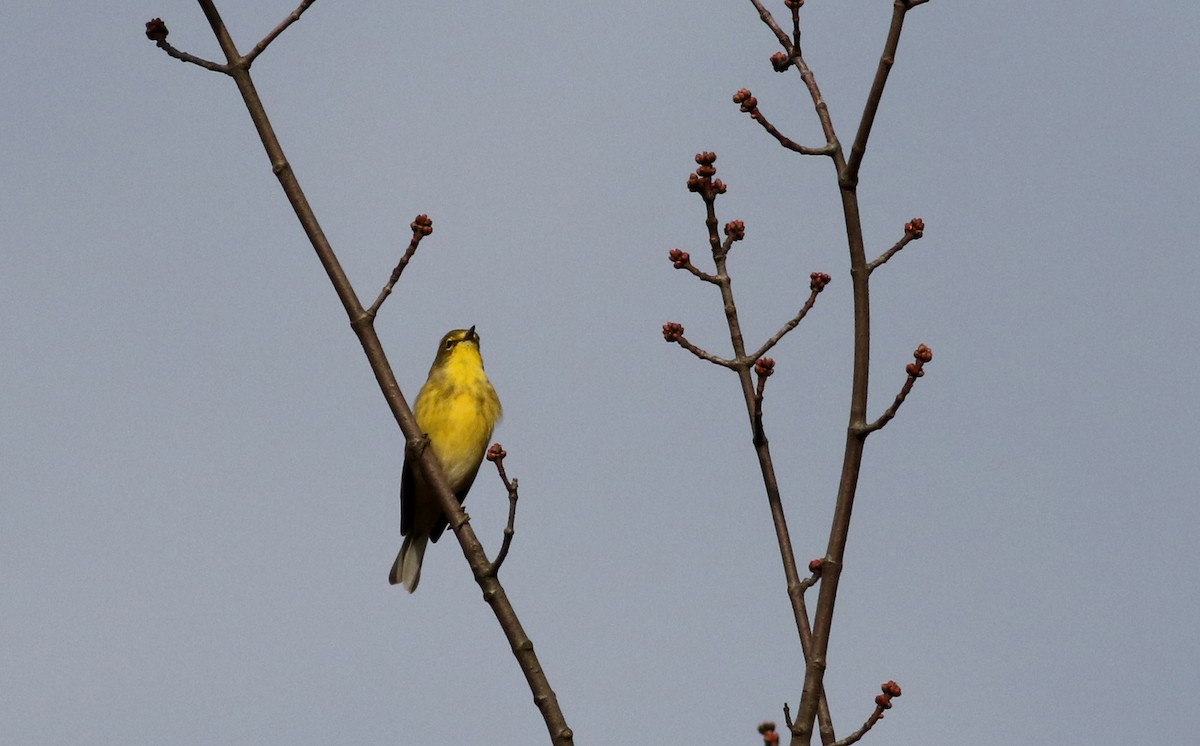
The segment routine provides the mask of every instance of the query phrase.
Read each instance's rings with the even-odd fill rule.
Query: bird
[[[426,381],[415,400],[414,413],[417,422],[444,471],[451,490],[462,504],[477,475],[495,426],[502,416],[501,402],[485,372],[480,349],[480,337],[473,327],[449,331],[443,336]],[[448,520],[432,487],[426,480],[418,462],[419,454],[409,450],[406,454],[401,477],[401,533],[403,542],[389,575],[390,585],[402,584],[408,592],[413,593],[419,584],[422,563],[428,542],[437,542],[448,525]]]

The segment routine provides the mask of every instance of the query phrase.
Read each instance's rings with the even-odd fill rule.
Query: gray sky
[[[662,322],[681,321],[696,344],[728,353],[718,297],[665,259],[677,245],[706,267],[702,203],[683,186],[697,150],[714,149],[728,190],[719,217],[748,223],[730,263],[747,338],[761,342],[800,306],[812,270],[835,277],[808,320],[777,349],[765,414],[799,558],[823,555],[849,398],[850,294],[840,212],[830,164],[785,153],[729,101],[745,85],[780,128],[814,146],[820,132],[798,77],[770,71],[774,40],[747,2],[609,3],[319,3],[255,64],[256,80],[289,157],[361,297],[374,298],[407,241],[412,216],[428,212],[436,224],[377,323],[401,383],[415,396],[443,331],[475,323],[507,416],[496,433],[522,486],[516,541],[501,575],[581,743],[758,743],[755,725],[798,699],[803,668],[735,377],[661,341]],[[216,45],[195,3],[159,0],[55,8],[9,3],[0,26],[0,219],[5,263],[0,279],[0,727],[9,744],[320,744],[545,743],[545,731],[518,669],[452,538],[431,547],[418,594],[391,589],[385,579],[399,542],[397,503],[402,441],[325,276],[289,210],[230,80],[166,57],[142,36],[143,22],[162,15],[176,47],[216,59]],[[864,226],[873,254],[891,246],[910,217],[924,217],[927,235],[874,275],[873,415],[889,403],[918,342],[936,355],[897,420],[870,439],[835,622],[827,687],[840,735],[862,723],[883,680],[897,679],[905,693],[870,739],[887,744],[1184,743],[1195,739],[1193,697],[1200,683],[1197,459],[1198,88],[1193,63],[1200,8],[1188,3],[934,1],[911,12],[861,177]],[[883,43],[890,2],[808,2],[805,49],[848,145]],[[486,465],[467,503],[476,530],[491,552],[498,548],[507,504]],[[235,39],[247,49],[292,8],[259,0],[223,7]]]

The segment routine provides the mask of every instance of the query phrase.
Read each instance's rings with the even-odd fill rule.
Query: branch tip
[[[684,326],[675,322],[667,322],[662,326],[663,336],[666,342],[678,342],[682,337],[684,333]]]
[[[421,237],[430,235],[433,231],[433,221],[425,214],[419,214],[410,225],[415,239],[419,241]]]
[[[169,31],[164,21],[160,18],[153,18],[145,24],[145,33],[148,39],[156,42],[165,41],[169,33]]]
[[[763,736],[763,744],[766,746],[773,746],[779,743],[780,738],[776,728],[776,724],[771,721],[765,721],[759,725],[757,729],[759,734]]]

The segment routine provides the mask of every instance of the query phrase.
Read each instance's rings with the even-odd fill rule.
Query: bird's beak
[[[468,338],[473,340],[478,338],[475,332],[475,325],[472,325],[468,331]]]

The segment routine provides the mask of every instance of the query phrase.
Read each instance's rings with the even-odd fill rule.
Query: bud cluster
[[[157,42],[164,41],[168,35],[169,31],[164,21],[160,18],[155,18],[145,24],[146,29],[145,33],[148,39]]]
[[[757,108],[757,99],[754,97],[749,89],[743,88],[733,94],[733,102],[739,104],[742,112],[753,114]],[[775,63],[775,58],[773,57],[771,62]]]
[[[891,700],[901,696],[901,687],[894,681],[889,680],[882,685],[881,689],[883,693],[875,698],[876,706],[882,709],[889,709],[893,706]]]
[[[707,151],[696,154],[695,159],[698,165],[697,169],[689,175],[687,182],[688,191],[709,195],[722,194],[726,192],[727,187],[720,179],[711,179],[716,173],[715,161],[718,157],[712,152]]]
[[[410,225],[414,234],[418,234],[422,236],[427,236],[431,234],[433,230],[432,225],[432,220],[425,214],[419,214]]]
[[[923,365],[931,361],[933,357],[932,350],[924,344],[920,344],[914,352],[914,356],[915,362],[909,363],[906,367],[906,372],[910,377],[917,378],[924,376]]]

